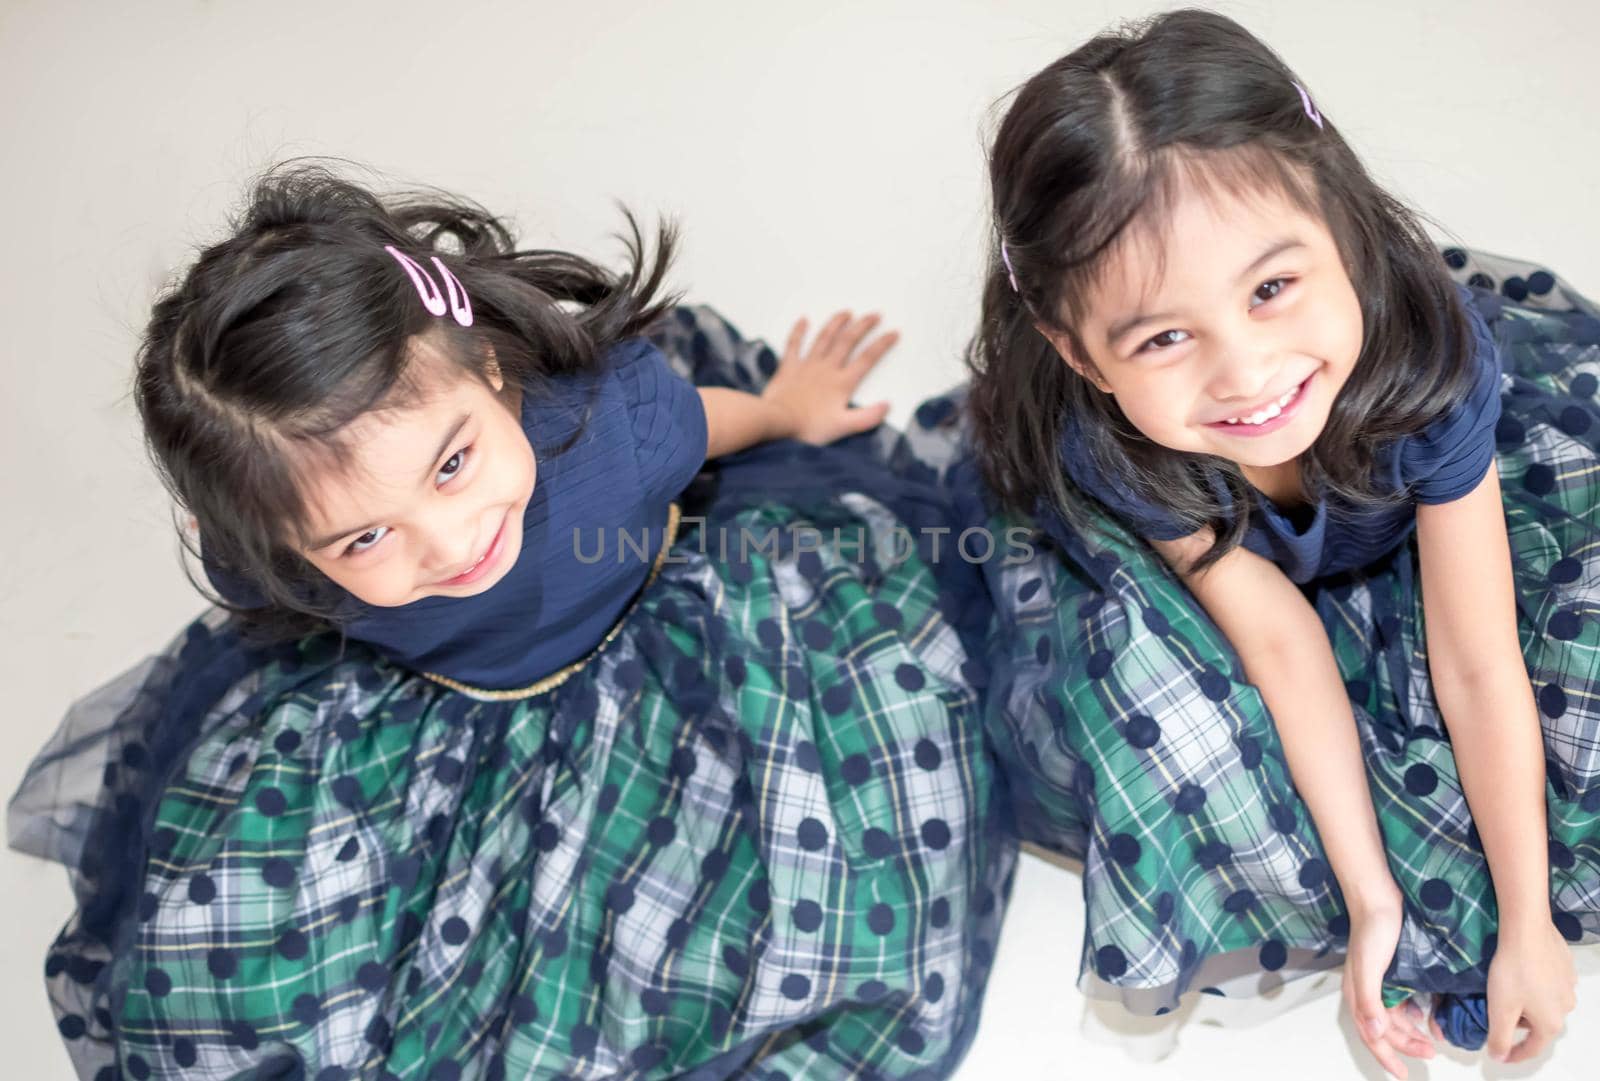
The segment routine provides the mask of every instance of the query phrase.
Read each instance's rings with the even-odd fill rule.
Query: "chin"
[[[1261,453],[1238,457],[1234,459],[1238,465],[1261,469],[1277,467],[1293,462],[1303,453],[1306,447],[1299,447],[1297,443],[1291,446],[1298,449],[1280,448],[1270,450],[1263,448]]]
[[[1260,470],[1273,469],[1293,464],[1301,455],[1297,453],[1286,453],[1260,454],[1247,457],[1235,457],[1231,459],[1238,467]]]

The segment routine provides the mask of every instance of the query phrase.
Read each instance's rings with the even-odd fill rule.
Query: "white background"
[[[0,0],[0,522],[1,791],[8,795],[68,702],[166,642],[200,606],[180,573],[166,504],[142,451],[127,389],[135,338],[158,286],[219,230],[248,176],[276,159],[302,153],[344,155],[401,179],[455,189],[516,220],[529,242],[612,256],[616,198],[645,214],[673,214],[687,232],[676,281],[753,335],[780,339],[795,315],[878,309],[905,334],[860,399],[892,398],[891,422],[960,377],[959,355],[972,325],[987,226],[981,150],[1005,92],[1106,25],[1156,8],[1124,3],[658,3],[587,0],[564,3],[61,2]],[[1380,180],[1469,245],[1539,261],[1600,296],[1600,154],[1595,150],[1600,14],[1579,0],[1535,4],[1350,2],[1339,5],[1220,4],[1283,54]],[[1088,1039],[1075,985],[1083,920],[1078,878],[1064,869],[1025,859],[978,1040],[959,1074],[964,1079],[1090,1077],[1375,1076],[1328,992],[1263,1025],[1219,1028],[1188,1018],[1164,1062],[1140,1062],[1175,1032]],[[53,1081],[71,1076],[41,989],[43,951],[70,906],[61,869],[6,853],[0,857],[0,1006],[6,1077]],[[1462,1055],[1435,1062],[1426,1076],[1594,1077],[1600,1057],[1600,977],[1587,977],[1565,1038],[1536,1066],[1504,1069]]]

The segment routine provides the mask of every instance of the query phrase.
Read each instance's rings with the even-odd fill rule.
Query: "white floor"
[[[1113,2],[916,3],[463,3],[200,0],[114,4],[0,0],[0,204],[7,257],[0,259],[0,461],[0,681],[10,698],[0,737],[0,792],[9,793],[67,702],[166,640],[198,606],[179,572],[166,507],[142,453],[127,390],[133,341],[158,283],[217,229],[250,172],[302,152],[348,156],[400,179],[456,189],[515,219],[538,243],[610,254],[614,197],[643,212],[676,215],[688,236],[676,281],[753,333],[780,338],[793,317],[846,306],[883,311],[905,336],[867,388],[896,402],[891,421],[960,376],[959,351],[972,326],[986,219],[981,150],[994,102],[1029,73],[1111,22],[1155,7]],[[1591,133],[1600,102],[1594,69],[1600,14],[1579,0],[1520,5],[1478,1],[1277,6],[1260,1],[1219,5],[1276,46],[1376,174],[1454,235],[1480,248],[1542,260],[1592,295],[1600,292],[1600,157]],[[1194,1016],[1155,1034],[1124,1020],[1109,1044],[1084,1035],[1085,1003],[1074,987],[1083,917],[1078,882],[1066,869],[1026,859],[979,1036],[960,1078],[1376,1076],[1328,993],[1256,1027],[1215,1027]],[[70,1075],[39,984],[43,950],[69,907],[59,869],[0,854],[0,1001],[7,1077],[57,1081]],[[1586,975],[1568,1032],[1541,1062],[1511,1070],[1452,1055],[1412,1075],[1593,1077],[1600,1052],[1600,976]],[[1176,1035],[1175,1050],[1155,1064],[1139,1060]]]

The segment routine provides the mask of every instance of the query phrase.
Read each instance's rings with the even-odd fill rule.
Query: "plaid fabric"
[[[1241,995],[1268,990],[1283,979],[1340,964],[1349,923],[1315,829],[1292,784],[1273,723],[1232,649],[1159,556],[1107,518],[1108,536],[1048,538],[1031,522],[993,516],[990,529],[1029,528],[1036,547],[1028,559],[986,567],[995,604],[987,724],[1015,800],[1022,836],[1083,861],[1088,915],[1080,984],[1087,993],[1119,999],[1137,1013],[1165,1013],[1189,990]],[[1596,308],[1548,271],[1492,256],[1452,250],[1445,255],[1455,275],[1487,291],[1477,296],[1505,348],[1504,407],[1497,448],[1519,603],[1521,637],[1543,724],[1547,759],[1553,902],[1561,931],[1574,943],[1600,936],[1600,633],[1600,415],[1594,397],[1600,372],[1600,324]],[[1362,572],[1311,585],[1350,694],[1391,865],[1407,901],[1406,922],[1385,994],[1391,1004],[1417,991],[1481,993],[1494,946],[1495,910],[1486,864],[1469,816],[1427,670],[1415,540]],[[908,437],[924,460],[961,425],[959,393],[926,404]],[[969,521],[985,519],[973,465],[956,453],[938,465],[951,487],[967,492]]]
[[[173,727],[170,699],[187,680],[230,662],[245,671],[206,702],[200,738],[171,756],[174,772],[144,788],[155,812],[133,889],[111,906],[122,918],[87,917],[118,885],[102,867],[80,882],[83,909],[52,952],[48,969],[63,1031],[85,1078],[115,1063],[127,1077],[303,1076],[308,1078],[939,1077],[952,1069],[973,1032],[1015,856],[983,749],[974,668],[938,576],[924,559],[876,560],[901,513],[863,491],[807,500],[779,498],[764,480],[765,499],[710,498],[616,638],[561,687],[525,701],[483,702],[443,688],[366,652],[318,638],[240,662],[228,628],[199,622],[167,656],[80,709],[79,732],[115,732],[90,757],[124,762],[96,799],[127,812],[153,762],[138,733]],[[681,368],[703,382],[759,384],[775,358],[705,310],[681,311],[662,336]],[[70,855],[58,781],[77,758],[44,756],[13,806],[13,827],[45,849],[51,830],[17,808],[55,815],[58,858]],[[863,554],[794,544],[800,524],[866,539]],[[777,545],[718,559],[712,531],[742,529]],[[783,451],[816,463],[814,448]]]

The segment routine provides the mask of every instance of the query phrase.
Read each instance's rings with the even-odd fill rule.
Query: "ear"
[[[1112,389],[1092,363],[1077,352],[1066,334],[1036,322],[1034,327],[1052,346],[1061,358],[1073,371],[1105,393],[1110,394]]]
[[[485,368],[485,372],[494,391],[499,392],[505,387],[505,380],[492,345],[487,345],[488,357]]]

